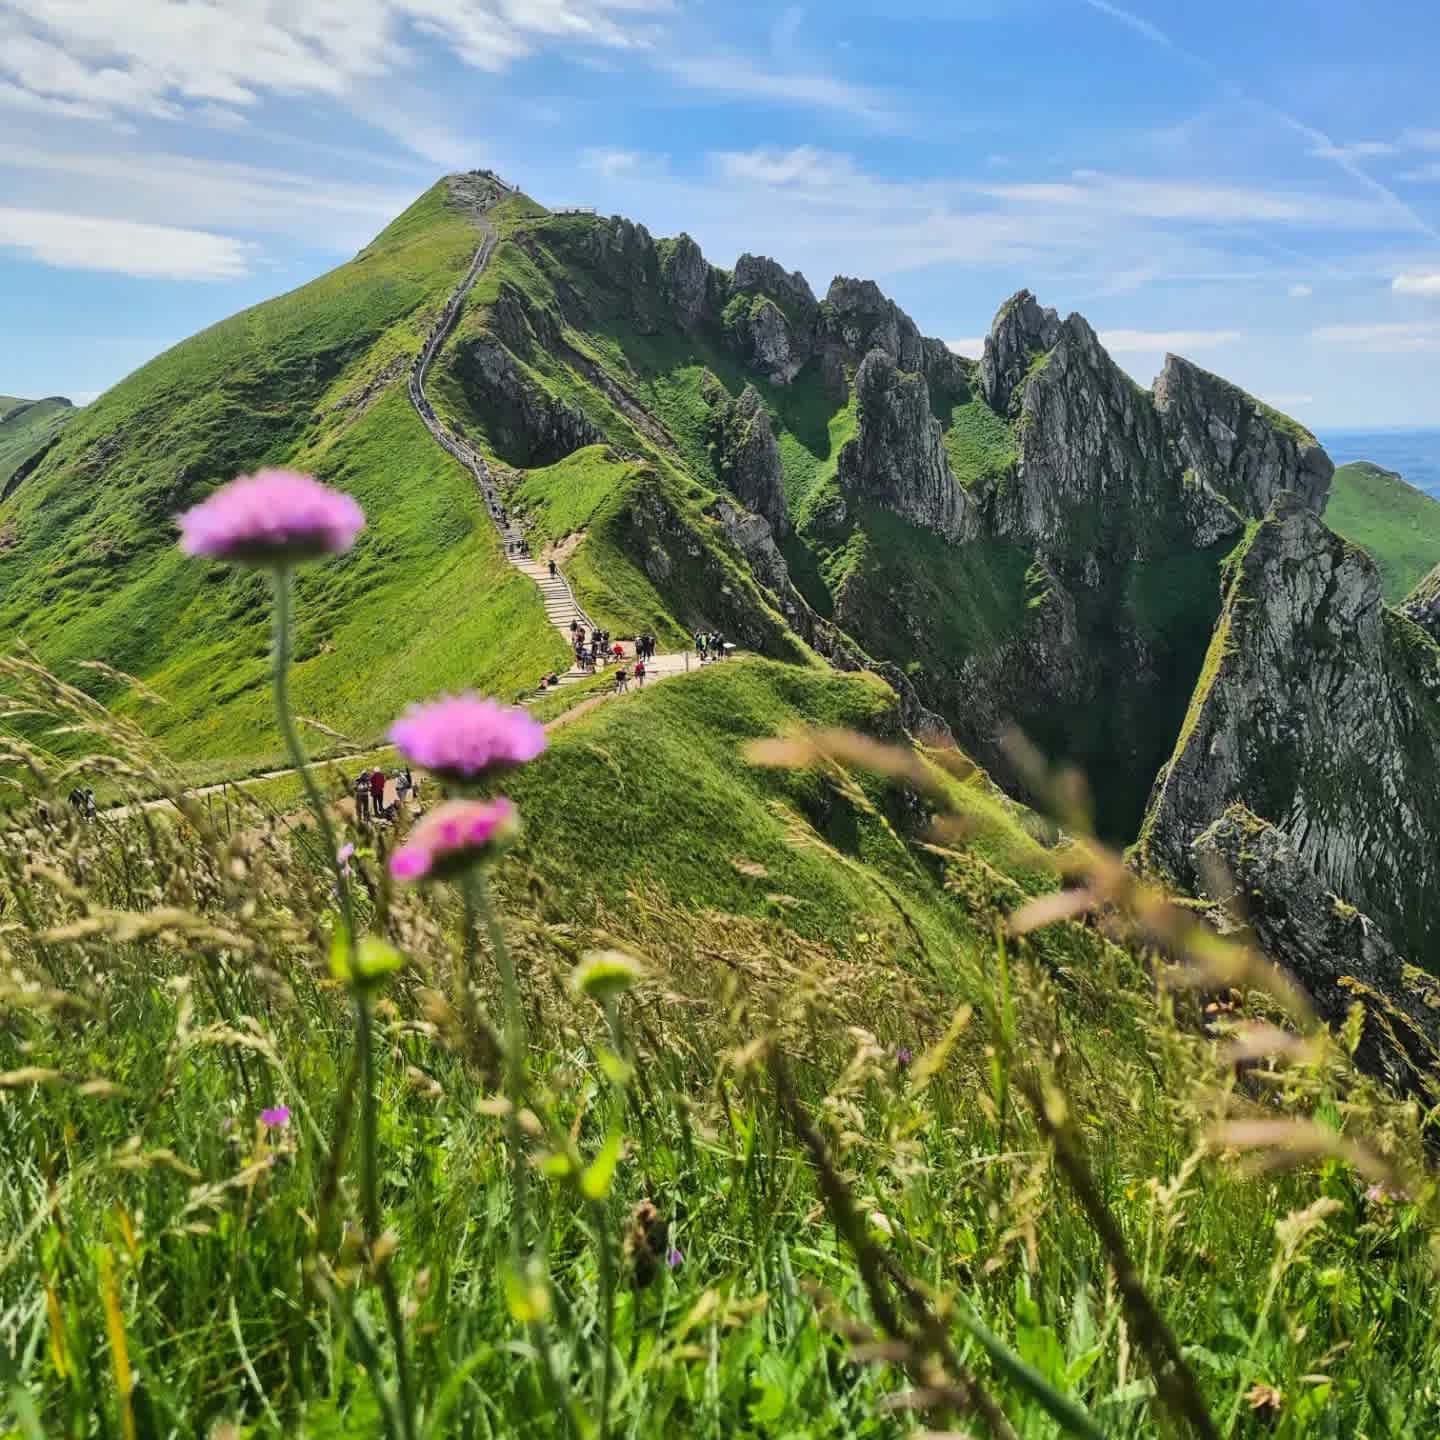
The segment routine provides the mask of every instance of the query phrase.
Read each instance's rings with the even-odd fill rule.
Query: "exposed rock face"
[[[985,369],[1014,342],[1016,316],[1042,317],[1044,333],[1055,335],[1047,356],[1024,356],[1028,376],[1005,393],[1006,402],[1019,406],[1020,461],[1016,483],[994,505],[994,524],[1000,533],[1022,537],[1049,553],[1061,552],[1076,559],[1076,535],[1100,535],[1100,518],[1115,519],[1139,509],[1162,516],[1178,487],[1178,476],[1165,473],[1164,438],[1149,398],[1114,364],[1085,319],[1073,314],[1052,332],[1048,323],[1054,312],[1042,311],[1026,291],[1008,314],[1003,310],[987,343]],[[1123,551],[1131,552],[1144,541],[1139,535],[1122,534],[1115,537]],[[1082,511],[1088,522],[1081,527],[1072,523]]]
[[[692,331],[705,309],[709,293],[711,270],[698,245],[688,234],[682,233],[664,249],[660,263],[660,272],[664,293],[683,329]]]
[[[1423,628],[1432,639],[1440,643],[1440,565],[1425,575],[1401,605],[1402,614]]]
[[[1247,517],[1265,513],[1283,489],[1290,491],[1318,515],[1324,508],[1335,467],[1313,437],[1228,382],[1179,357],[1169,354],[1154,387],[1155,406],[1164,418],[1166,432],[1198,484],[1224,497]]]
[[[1366,1005],[1366,1020],[1356,1060],[1400,1091],[1429,1091],[1440,1056],[1440,983],[1404,961],[1369,917],[1326,888],[1281,831],[1239,805],[1230,807],[1192,843],[1197,868],[1208,877],[1218,900],[1251,932],[1266,956],[1285,967],[1310,995],[1320,1016],[1333,1025],[1342,1024],[1355,1002]]]
[[[873,281],[836,277],[827,291],[825,328],[828,335],[839,341],[857,358],[877,349],[888,355],[901,370],[913,372],[923,370],[925,356],[919,331],[909,316],[884,295]]]
[[[913,522],[958,543],[978,534],[979,517],[973,504],[953,476],[946,457],[940,425],[931,412],[929,394],[924,375],[902,373],[887,351],[876,349],[867,355],[856,375],[857,435],[840,453],[838,474],[842,488],[880,503]]]
[[[750,509],[764,517],[773,533],[783,539],[790,532],[790,519],[785,501],[782,459],[767,410],[754,386],[749,384],[733,403],[718,398],[712,401],[711,430],[714,440],[717,472],[724,483]]]
[[[981,389],[989,405],[1001,415],[1010,413],[1012,396],[1023,379],[1033,356],[1051,349],[1058,339],[1060,323],[1055,309],[1042,308],[1029,290],[1021,290],[1002,306],[986,339],[981,365]]]
[[[1429,958],[1440,935],[1440,871],[1432,862],[1440,815],[1440,650],[1412,623],[1383,606],[1381,580],[1368,556],[1334,536],[1298,497],[1283,495],[1233,565],[1225,606],[1172,761],[1158,780],[1145,828],[1145,853],[1190,888],[1203,881],[1192,850],[1195,838],[1229,807],[1239,803],[1273,825],[1320,886],[1368,912],[1402,952]]]
[[[580,447],[604,441],[604,435],[581,411],[531,381],[506,347],[485,335],[457,346],[456,373],[462,384],[477,395],[477,408],[489,418],[494,448],[509,463],[525,466],[545,465],[557,461]]]
[[[785,383],[797,373],[809,353],[804,338],[795,334],[780,307],[767,297],[760,295],[749,297],[742,295],[725,310],[726,322],[747,363],[775,383]]]
[[[806,278],[799,271],[787,272],[773,259],[744,254],[737,261],[732,277],[732,293],[762,294],[793,311],[802,326],[814,316],[818,302]]]

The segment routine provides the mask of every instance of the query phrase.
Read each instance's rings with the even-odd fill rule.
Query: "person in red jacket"
[[[383,770],[376,768],[370,774],[370,783],[373,813],[378,818],[382,815],[384,808],[385,776]]]

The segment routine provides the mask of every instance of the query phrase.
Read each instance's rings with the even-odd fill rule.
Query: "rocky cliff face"
[[[1033,358],[1048,351],[1056,344],[1059,334],[1059,320],[1056,310],[1042,308],[1029,290],[1022,290],[1005,302],[996,316],[986,340],[981,365],[981,387],[987,402],[998,414],[1010,413],[1012,398],[1025,376]]]
[[[978,532],[978,512],[951,472],[946,456],[940,424],[932,414],[928,388],[923,374],[903,372],[887,352],[878,348],[867,355],[856,374],[857,436],[840,452],[838,473],[841,487],[861,498],[872,500],[955,543],[971,538]]]
[[[1400,607],[1405,616],[1423,628],[1432,639],[1440,643],[1440,566],[1437,566],[1425,575]]]
[[[1195,839],[1192,850],[1217,891],[1215,899],[1225,913],[1219,924],[1227,929],[1238,923],[1270,959],[1287,969],[1311,997],[1320,1016],[1332,1025],[1342,1025],[1355,1003],[1366,1007],[1356,1062],[1398,1090],[1423,1094],[1435,1103],[1434,1074],[1440,1064],[1440,986],[1433,977],[1405,962],[1372,918],[1330,892],[1280,829],[1238,805],[1229,808]]]
[[[1370,914],[1402,953],[1428,959],[1440,934],[1440,873],[1433,864],[1434,838],[1440,831],[1440,649],[1414,624],[1382,606],[1381,578],[1367,555],[1336,537],[1298,497],[1284,493],[1232,564],[1225,605],[1176,750],[1157,786],[1145,827],[1143,852],[1190,888],[1204,883],[1194,842],[1229,807],[1238,803],[1271,824],[1323,889]]]
[[[1312,435],[1230,383],[1177,356],[1169,355],[1153,389],[1155,406],[1165,422],[1165,432],[1184,463],[1190,487],[1220,497],[1243,516],[1262,515],[1285,489],[1318,514],[1323,511],[1335,467]]]
[[[783,464],[768,412],[753,385],[748,385],[732,403],[716,381],[707,388],[712,408],[710,426],[717,471],[723,482],[747,507],[765,518],[772,533],[782,539],[790,533],[791,523],[785,500]]]

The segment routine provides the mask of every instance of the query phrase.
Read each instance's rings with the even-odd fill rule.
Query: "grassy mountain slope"
[[[1414,487],[1399,475],[1362,460],[1337,467],[1324,519],[1335,531],[1370,554],[1381,571],[1387,603],[1397,604],[1433,566],[1440,562],[1440,502]]]
[[[36,401],[27,401],[0,395],[0,496],[4,493],[14,473],[28,460],[54,438],[75,415],[75,407],[65,398],[51,397]]]
[[[154,683],[169,703],[154,716],[153,727],[177,756],[261,764],[279,752],[278,737],[266,719],[267,600],[261,579],[182,559],[173,544],[172,515],[236,473],[276,464],[306,468],[355,493],[367,510],[369,525],[353,553],[301,579],[302,629],[296,678],[299,711],[345,731],[373,734],[403,701],[443,687],[476,684],[505,694],[526,686],[565,655],[532,585],[507,567],[469,475],[431,441],[405,398],[404,378],[423,335],[463,273],[478,240],[474,224],[435,186],[350,263],[291,293],[230,318],[157,358],[81,412],[51,453],[0,509],[0,632],[23,639],[52,665],[97,658]]]

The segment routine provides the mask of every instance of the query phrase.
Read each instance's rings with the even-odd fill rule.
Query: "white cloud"
[[[1434,129],[1418,129],[1412,128],[1404,131],[1401,137],[1402,143],[1408,147],[1423,150],[1440,151],[1440,130]]]
[[[1236,343],[1244,338],[1243,333],[1234,330],[1150,331],[1122,329],[1099,332],[1099,340],[1108,351],[1119,353],[1167,352],[1180,353],[1200,352]]]
[[[956,354],[970,358],[977,358],[983,354],[985,337],[981,336],[949,339],[943,342],[949,350]]]
[[[1392,290],[1396,293],[1429,297],[1440,296],[1440,272],[1407,272],[1395,275],[1392,282]]]
[[[1313,287],[1308,284],[1302,283],[1297,283],[1289,286],[1287,293],[1290,298],[1297,299],[1309,298],[1313,294]]]
[[[730,180],[751,181],[768,186],[799,186],[814,191],[850,185],[861,179],[852,160],[847,156],[819,150],[808,145],[787,150],[763,148],[744,152],[723,151],[714,153],[713,159],[721,175]]]
[[[1310,332],[1312,339],[1319,343],[1374,354],[1407,353],[1440,349],[1440,322],[1387,322],[1371,324],[1340,324],[1317,327]]]
[[[898,119],[891,105],[877,92],[823,73],[765,69],[744,55],[720,53],[698,56],[675,54],[657,57],[656,65],[682,84],[718,94],[837,111],[881,128],[893,126]]]
[[[259,166],[197,159],[183,155],[90,147],[70,150],[14,143],[0,147],[0,160],[12,174],[10,195],[23,194],[28,207],[149,224],[159,217],[176,226],[288,234],[314,248],[341,252],[363,243],[414,199],[414,189],[359,184]]]
[[[1300,408],[1313,404],[1315,399],[1314,395],[1303,393],[1268,393],[1260,397],[1268,404],[1278,409],[1285,410],[1289,408]]]
[[[1216,226],[1252,223],[1321,226],[1327,228],[1388,229],[1398,223],[1396,217],[1372,205],[1346,201],[1329,194],[1229,186],[1211,183],[1118,176],[1083,170],[1074,172],[1069,181],[1024,183],[978,187],[981,193],[998,199],[1041,206]]]
[[[0,208],[0,247],[18,250],[28,257],[58,268],[106,271],[142,277],[191,280],[239,278],[247,273],[246,246],[233,238],[209,232],[56,212]]]
[[[647,174],[656,174],[665,171],[669,157],[639,151],[601,147],[592,147],[581,151],[581,164],[584,169],[610,180]]]
[[[1085,0],[1091,7],[1116,20],[1155,43],[1167,48],[1175,48],[1173,42],[1165,32],[1147,20],[1106,0]]]
[[[545,42],[637,50],[652,45],[656,34],[647,17],[671,9],[670,0],[367,0],[291,0],[284,4],[226,4],[211,0],[5,0],[0,13],[0,76],[38,99],[64,104],[82,104],[109,112],[176,118],[192,105],[209,103],[245,110],[266,93],[344,98],[358,85],[414,63],[413,39],[423,37],[439,41],[475,68],[498,73]]]

